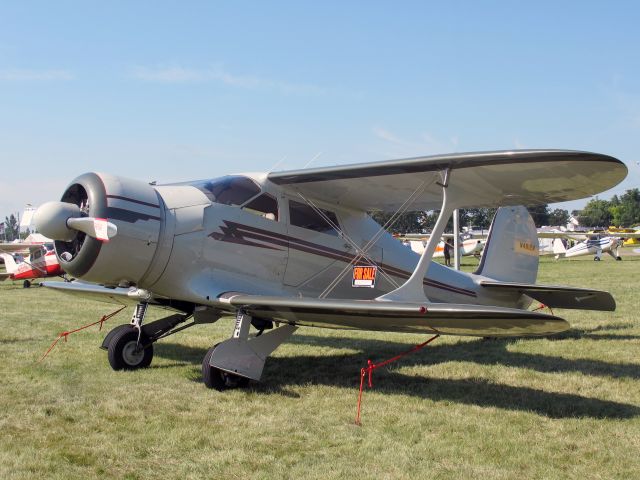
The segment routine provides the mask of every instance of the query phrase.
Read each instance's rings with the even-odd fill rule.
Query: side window
[[[300,227],[328,234],[336,236],[339,235],[334,228],[320,215],[311,207],[305,204],[290,200],[289,202],[290,220],[291,225]],[[325,210],[321,210],[324,216],[326,216],[331,222],[337,226],[339,226],[335,213]]]
[[[243,206],[243,210],[256,214],[270,220],[278,221],[278,207],[277,200],[272,196],[268,194],[262,194]]]
[[[249,178],[241,176],[226,176],[216,179],[202,182],[194,185],[202,191],[213,202],[228,205],[241,205],[260,192],[258,185]]]

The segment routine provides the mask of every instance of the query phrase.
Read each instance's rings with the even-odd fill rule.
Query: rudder
[[[475,273],[499,281],[508,282],[535,283],[537,275],[539,259],[539,247],[536,227],[526,207],[522,206],[502,207],[498,209],[492,223],[479,267]]]
[[[5,253],[0,253],[0,255],[3,259],[5,263],[5,269],[7,273],[8,274],[12,274],[16,271],[18,267],[12,255]]]

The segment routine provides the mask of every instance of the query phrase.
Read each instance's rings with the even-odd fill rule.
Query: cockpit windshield
[[[253,197],[260,193],[260,188],[254,181],[247,177],[235,175],[231,175],[209,180],[204,180],[191,184],[200,190],[213,202],[228,205],[241,205]]]

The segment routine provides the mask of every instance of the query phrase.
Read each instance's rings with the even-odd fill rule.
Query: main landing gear
[[[115,370],[134,370],[147,367],[151,364],[154,352],[153,345],[156,341],[183,330],[199,323],[212,323],[218,319],[220,315],[209,312],[193,312],[194,321],[180,327],[176,327],[190,318],[192,314],[175,314],[155,321],[145,325],[143,323],[148,303],[139,303],[136,307],[130,323],[116,327],[109,332],[102,343],[101,348],[107,350],[109,364]]]
[[[242,310],[238,310],[233,334],[231,338],[213,346],[204,357],[202,365],[203,383],[209,388],[221,390],[246,386],[250,380],[260,380],[266,359],[271,353],[294,333],[297,327],[288,324],[276,328],[264,334],[260,333],[254,337],[249,337],[249,330],[252,323],[257,324],[259,319],[254,319]]]
[[[260,380],[267,357],[296,331],[297,327],[287,324],[273,329],[263,334],[264,329],[272,328],[271,321],[252,317],[242,310],[238,310],[236,317],[235,328],[231,338],[215,345],[206,353],[202,363],[202,373],[205,386],[221,391],[227,389],[247,386],[250,380]],[[175,314],[147,324],[143,324],[148,304],[139,302],[129,324],[117,326],[107,334],[101,346],[102,349],[107,350],[109,363],[114,370],[133,370],[148,367],[153,359],[153,344],[158,340],[200,323],[214,323],[221,315],[215,310],[196,311],[192,314]],[[258,330],[258,334],[250,337],[249,331],[252,324]],[[193,322],[177,327],[193,315]]]

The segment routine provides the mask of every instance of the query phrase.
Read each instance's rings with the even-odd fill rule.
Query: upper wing
[[[30,249],[35,248],[41,248],[44,246],[40,243],[0,243],[0,251],[8,253],[22,252],[26,253],[30,251]]]
[[[455,194],[450,197],[456,207],[491,207],[507,205],[531,205],[560,202],[588,197],[613,187],[627,176],[627,168],[621,161],[609,156],[588,152],[557,150],[520,150],[442,155],[369,163],[269,173],[268,180],[313,198],[365,210],[396,211],[417,189],[426,186],[423,192],[411,206],[411,210],[429,210],[439,208],[441,203],[441,187],[435,183],[441,181],[441,172],[449,168],[451,173],[449,184]]]
[[[223,302],[235,308],[241,308],[253,316],[297,325],[344,329],[358,329],[397,332],[481,336],[505,336],[544,335],[560,332],[569,328],[569,324],[559,317],[523,310],[500,307],[474,305],[429,303],[425,304],[392,302],[301,298],[291,298],[235,294],[231,294],[226,298],[220,298]]]
[[[546,239],[565,238],[569,239],[580,240],[584,239],[592,234],[581,232],[572,232],[569,231],[565,232],[537,232],[537,237],[541,239]]]
[[[640,238],[640,232],[632,232],[634,233],[628,232],[619,232],[611,231],[607,233],[607,237],[608,236],[619,238]]]

